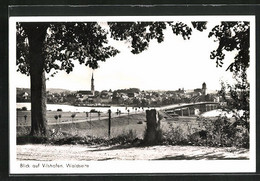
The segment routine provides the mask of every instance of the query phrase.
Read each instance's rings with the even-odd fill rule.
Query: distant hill
[[[74,92],[76,91],[71,91],[66,89],[54,88],[47,88],[47,92],[48,91],[52,93],[60,93],[64,92],[71,93],[69,92]],[[26,92],[30,94],[30,88],[17,88],[16,91],[17,89],[17,94],[20,94]]]
[[[18,88],[16,89],[17,95],[23,94],[24,92],[28,92],[26,93],[30,94],[30,88]]]
[[[59,93],[70,92],[74,92],[66,89],[56,88],[47,88],[47,92],[48,91],[52,93]]]

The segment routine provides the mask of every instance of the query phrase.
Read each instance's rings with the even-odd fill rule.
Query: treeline
[[[140,91],[140,89],[136,88],[130,88],[126,89],[119,89],[114,91],[114,92],[123,93],[127,93],[125,94],[130,93],[139,93]]]

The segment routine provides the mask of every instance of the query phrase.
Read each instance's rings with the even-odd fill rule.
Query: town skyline
[[[202,101],[210,101],[219,102],[220,98],[217,91],[209,91],[205,82],[203,82],[200,88],[195,88],[192,90],[188,90],[180,89],[176,90],[160,91],[152,90],[154,91],[147,91],[141,90],[137,88],[121,89],[117,90],[108,90],[96,91],[94,88],[94,79],[92,76],[91,81],[91,90],[85,90],[71,91],[64,89],[47,89],[47,103],[60,104],[64,103],[72,105],[81,106],[87,106],[85,105],[94,106],[92,105],[99,106],[118,105],[143,107],[156,106],[163,106],[175,103],[186,103]],[[22,102],[29,102],[31,99],[31,94],[29,89],[18,88],[16,89],[17,99],[17,103]]]
[[[95,88],[95,92],[110,91],[110,90],[113,91],[121,90],[134,89],[139,89],[141,91],[153,91],[157,92],[156,91],[160,92],[173,91],[184,90],[188,92],[193,91],[195,89],[201,88],[201,84],[200,86],[189,89],[185,89],[185,87],[181,87],[177,89],[151,89],[143,90],[137,87],[131,87],[119,89],[114,89],[106,88],[108,89],[96,90]],[[83,89],[73,90],[62,88],[55,88],[49,87],[48,86],[47,91],[51,91],[52,90],[56,92],[56,91],[60,92],[65,91],[75,92],[82,91],[91,91],[91,89]],[[30,87],[15,87],[18,89],[26,89],[30,90]],[[220,91],[220,88],[219,90],[217,89],[209,89],[207,90],[211,92]]]

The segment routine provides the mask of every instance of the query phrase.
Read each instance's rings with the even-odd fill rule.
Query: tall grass
[[[210,119],[199,119],[198,121],[200,124],[200,128],[191,126],[187,124],[186,126],[171,126],[167,131],[163,131],[162,138],[162,144],[179,145],[189,145],[200,146],[223,147],[238,147],[249,148],[249,134],[248,130],[244,127],[238,126],[233,122],[229,119],[225,117],[220,117],[214,120]]]

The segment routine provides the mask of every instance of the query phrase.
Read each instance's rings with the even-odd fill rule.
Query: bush
[[[59,117],[60,116],[56,115],[53,117],[57,120]]]
[[[197,120],[201,123],[201,129],[195,128],[190,128],[187,124],[187,130],[182,127],[170,127],[170,130],[163,132],[162,144],[179,145],[187,145],[202,146],[225,147],[238,147],[249,148],[249,133],[248,129],[244,126],[237,126],[236,121],[235,122],[225,117],[220,117],[215,120],[207,119],[201,119]]]
[[[94,109],[91,109],[90,112],[93,113],[98,113],[98,111]]]
[[[21,110],[23,111],[27,111],[27,107],[22,107]]]
[[[143,124],[143,122],[142,121],[138,121],[137,124]]]
[[[111,139],[92,136],[82,136],[74,135],[61,131],[61,129],[55,128],[54,129],[48,130],[48,139],[44,138],[41,143],[53,144],[58,145],[71,144],[76,145],[74,144],[93,145],[105,145],[103,146],[112,145],[124,145],[129,146],[129,145],[133,146],[137,146],[140,144],[141,140],[137,138],[137,136],[136,131],[132,130],[125,132],[125,130],[122,134],[112,138]],[[25,144],[26,142],[22,136],[18,136],[18,144]],[[34,143],[40,142],[36,140],[37,142]],[[35,142],[31,142],[29,143],[33,143]],[[30,140],[33,141],[35,140]]]
[[[173,128],[175,127],[171,127],[167,132],[163,132],[163,143],[169,145],[167,144],[174,145],[184,145],[188,143],[187,137],[185,136],[184,131],[181,127],[177,126],[179,127]]]
[[[57,111],[62,111],[62,109],[57,109]]]
[[[132,130],[128,130],[128,132],[125,132],[124,130],[123,134],[122,134],[110,139],[109,142],[109,144],[113,145],[116,144],[130,144],[137,139],[137,136],[136,131],[135,131],[131,129]]]
[[[208,120],[203,120],[203,124],[205,135],[205,139],[202,139],[202,135],[200,135],[200,139],[198,141],[197,139],[197,144],[201,145],[210,146],[215,146],[220,147],[218,146],[232,147],[230,146],[249,148],[249,133],[246,127],[236,125],[236,121],[232,121],[226,117],[220,117],[214,121]]]

